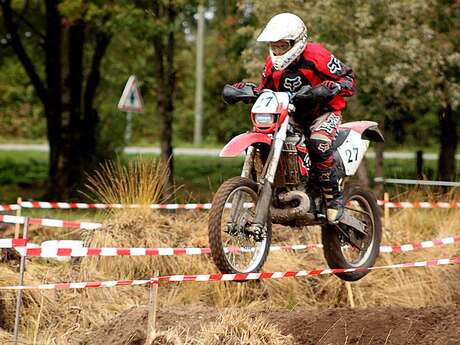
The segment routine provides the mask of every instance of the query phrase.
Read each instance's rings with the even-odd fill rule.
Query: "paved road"
[[[49,148],[47,144],[0,144],[0,151],[27,151],[48,152]],[[188,156],[203,156],[216,157],[219,155],[220,149],[204,148],[179,148],[174,148],[174,154]],[[124,152],[128,154],[160,154],[160,147],[143,147],[131,146],[126,148]],[[391,159],[408,159],[415,158],[415,153],[411,152],[393,152],[384,152],[384,158]],[[423,156],[425,160],[438,160],[438,154],[434,153],[425,153]],[[375,153],[371,151],[367,152],[366,157],[371,158],[375,158]],[[460,154],[456,154],[456,160],[460,160]]]

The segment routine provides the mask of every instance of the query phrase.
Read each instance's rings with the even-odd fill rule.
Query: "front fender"
[[[237,156],[247,148],[255,143],[263,143],[271,145],[272,139],[268,135],[261,133],[249,132],[251,133],[247,133],[241,134],[235,137],[228,142],[221,151],[219,155],[221,157],[233,157]]]

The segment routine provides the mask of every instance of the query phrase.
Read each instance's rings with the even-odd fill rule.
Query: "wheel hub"
[[[256,242],[260,242],[264,240],[266,237],[266,227],[262,225],[258,224],[252,224],[246,231],[247,234],[248,232],[248,235],[253,237]]]

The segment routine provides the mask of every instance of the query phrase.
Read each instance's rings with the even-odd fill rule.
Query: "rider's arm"
[[[314,61],[316,69],[319,73],[319,76],[324,80],[332,80],[338,84],[340,88],[339,96],[351,96],[355,93],[356,77],[351,68],[344,64],[330,52],[325,48],[319,44],[314,44]]]
[[[265,62],[264,71],[262,75],[262,79],[258,86],[254,89],[254,93],[258,93],[263,89],[271,89],[274,87],[274,83],[272,75],[272,62],[270,56],[268,56]]]

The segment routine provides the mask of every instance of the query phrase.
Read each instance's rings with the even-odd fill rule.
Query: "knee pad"
[[[309,144],[311,159],[314,165],[321,169],[332,167],[333,159],[332,142],[329,140],[310,138]]]

